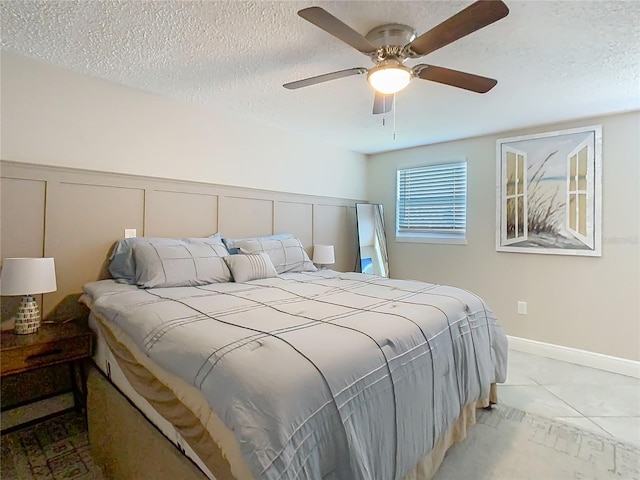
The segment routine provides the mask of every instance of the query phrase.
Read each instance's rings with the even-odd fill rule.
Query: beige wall
[[[365,198],[366,159],[363,155],[226,114],[211,111],[80,74],[1,51],[1,132],[0,157],[5,160],[177,179],[343,198]]]
[[[50,311],[65,295],[79,291],[84,282],[97,279],[110,246],[123,235],[123,228],[136,228],[141,236],[203,236],[219,231],[230,238],[288,232],[298,235],[311,255],[314,242],[336,244],[336,269],[351,270],[356,260],[355,202],[365,198],[366,156],[223,113],[215,112],[67,70],[1,51],[1,91],[0,186],[1,194],[0,253],[2,258],[14,256],[55,256],[59,291],[43,296],[44,312]]]
[[[0,158],[11,161],[204,182],[331,197],[363,199],[385,204],[392,276],[458,285],[477,292],[486,299],[500,319],[508,334],[633,359],[640,359],[640,304],[639,202],[640,114],[636,113],[547,126],[375,155],[366,160],[364,156],[266,126],[192,106],[3,52],[1,59],[1,119]],[[603,124],[603,257],[595,258],[505,253],[495,252],[495,142],[497,138],[596,124]],[[395,171],[397,167],[464,157],[469,161],[468,246],[394,243],[393,231],[395,220]],[[24,188],[43,196],[44,182],[31,179],[8,184],[3,193]],[[31,238],[33,245],[23,244],[24,255],[42,255],[43,243],[20,229],[20,238]],[[320,203],[314,209],[314,219],[339,221],[340,211],[324,209]],[[322,243],[350,232],[315,230],[313,241]],[[529,315],[516,314],[516,301],[528,301]],[[286,227],[289,215],[279,215],[274,221]],[[290,211],[309,209],[292,202]],[[15,232],[3,221],[5,245],[7,232]],[[39,212],[38,225],[45,220]]]
[[[47,314],[68,295],[79,293],[84,283],[106,277],[106,259],[114,243],[124,236],[124,230],[135,228],[138,236],[159,237],[203,237],[218,232],[229,238],[260,236],[275,233],[291,233],[301,240],[311,258],[314,244],[331,244],[335,246],[336,262],[330,268],[339,271],[351,271],[355,265],[357,246],[355,219],[355,199],[332,198],[173,180],[162,180],[153,178],[1,161],[0,196],[1,200],[0,243],[1,257],[44,256],[55,258],[58,291],[44,295],[43,310]],[[0,305],[3,318],[9,319],[16,299],[3,296]]]
[[[542,126],[370,156],[368,172],[368,200],[384,204],[392,276],[461,286],[480,294],[494,311],[509,335],[640,361],[640,111],[626,114]],[[602,258],[495,252],[495,229],[496,139],[590,125],[602,124],[603,130],[603,237]],[[468,246],[398,243],[394,242],[395,220],[395,181],[397,168],[466,157],[468,164]],[[528,315],[518,315],[516,309],[518,300],[528,301]]]

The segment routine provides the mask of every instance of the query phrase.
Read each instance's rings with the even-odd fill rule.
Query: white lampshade
[[[319,265],[327,265],[335,263],[334,249],[334,245],[314,245],[313,256],[312,262]]]
[[[54,258],[6,258],[3,262],[0,278],[0,295],[6,296],[19,295],[31,295],[56,291],[57,287],[55,272]]]
[[[386,65],[372,68],[368,74],[368,81],[375,90],[383,94],[394,94],[403,89],[409,84],[413,76],[412,72],[408,68],[401,65]]]
[[[40,311],[33,295],[55,291],[57,289],[54,260],[53,258],[8,258],[3,261],[2,271],[0,277],[0,295],[24,295],[16,314],[14,330],[16,334],[31,334],[38,331],[41,321]]]

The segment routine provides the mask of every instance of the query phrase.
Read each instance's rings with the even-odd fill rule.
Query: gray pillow
[[[243,283],[248,281],[268,278],[277,277],[278,275],[269,256],[265,253],[262,252],[248,255],[240,254],[226,256],[224,259],[232,274],[234,282]]]
[[[146,243],[154,245],[181,245],[186,243],[193,244],[203,244],[224,245],[219,234],[217,234],[204,238],[168,238],[146,237],[134,237],[119,240],[113,250],[109,259],[110,263],[108,269],[113,278],[122,283],[136,284],[136,268],[135,259],[133,255],[133,246],[139,243]]]
[[[139,286],[147,288],[167,287],[195,286],[216,283],[230,282],[231,276],[224,258],[228,253],[224,245],[220,245],[200,243],[186,243],[169,245],[138,242],[133,245],[133,252],[136,268],[136,282]]]
[[[235,242],[235,247],[238,247],[243,254],[252,254],[260,252],[266,253],[270,258],[275,268],[278,273],[310,271],[318,271],[309,258],[300,240],[296,238],[287,238],[289,239],[269,240],[243,240]]]
[[[240,253],[240,249],[235,244],[242,241],[263,241],[270,240],[285,239],[294,238],[294,235],[289,233],[284,233],[282,234],[275,234],[266,236],[245,238],[239,239],[224,238],[222,239],[230,254],[234,255]]]

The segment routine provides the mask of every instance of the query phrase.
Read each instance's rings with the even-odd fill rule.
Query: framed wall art
[[[601,179],[602,126],[593,126],[497,140],[497,205],[496,250],[506,252],[595,256],[601,256]]]

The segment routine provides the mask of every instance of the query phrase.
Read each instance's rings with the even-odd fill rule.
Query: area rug
[[[640,480],[640,448],[556,421],[527,413],[498,404],[491,409],[478,411],[477,424],[468,431],[467,439],[449,450],[442,465],[433,480],[579,480],[595,479]]]
[[[84,417],[73,413],[69,413],[2,436],[0,440],[1,450],[0,479],[5,480],[103,480],[102,472],[94,463],[91,456]]]
[[[449,450],[442,465],[433,480],[610,480],[640,480],[640,448],[559,422],[523,412],[503,405],[498,405],[489,410],[478,410],[477,424],[471,428],[465,441]],[[65,479],[88,480],[103,480],[102,474],[91,458],[84,419],[73,412],[1,437],[2,449],[0,479],[5,480],[60,480]]]

